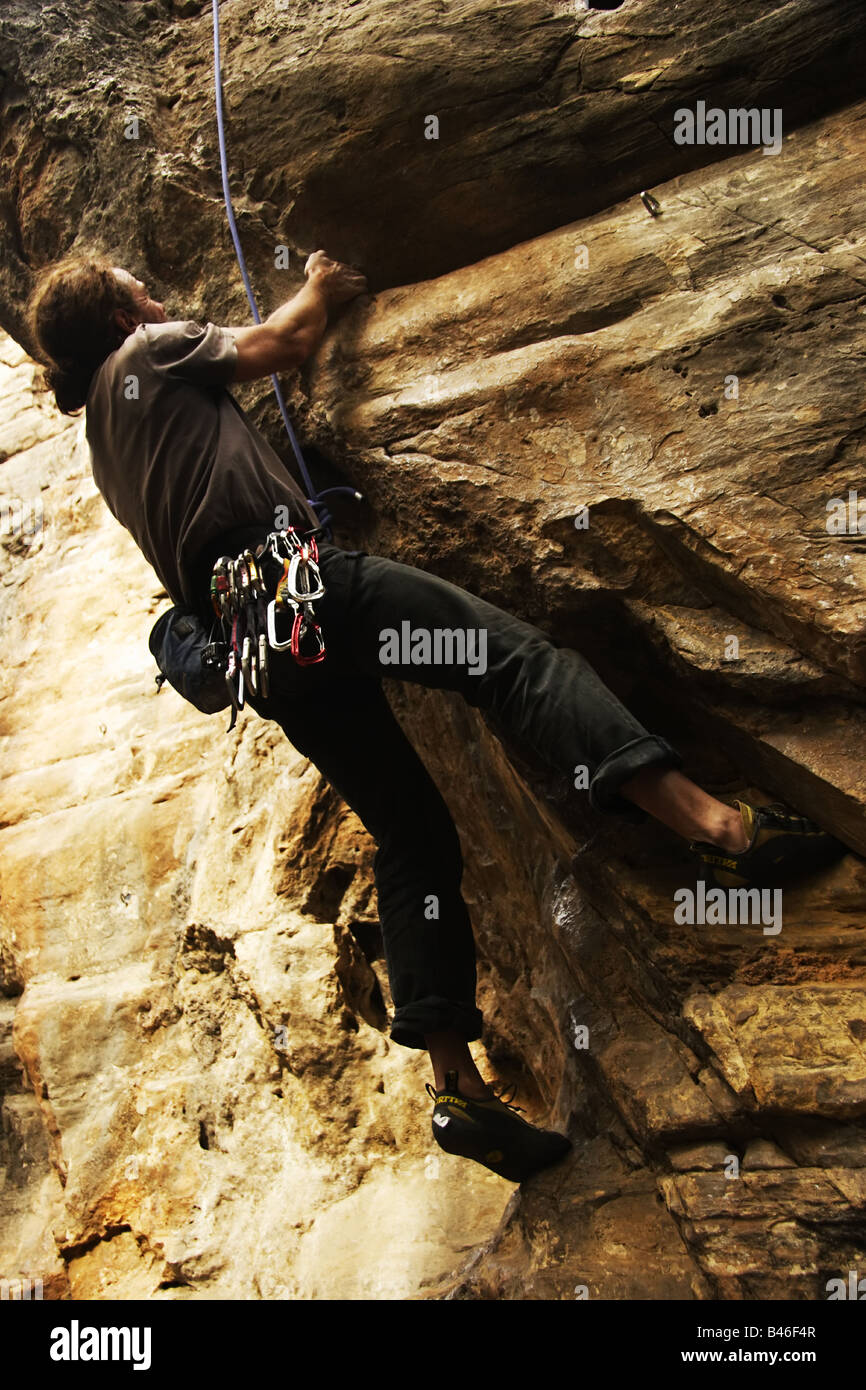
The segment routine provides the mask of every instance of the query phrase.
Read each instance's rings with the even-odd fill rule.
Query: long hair
[[[28,320],[32,335],[45,359],[43,363],[46,383],[54,393],[58,409],[65,415],[72,415],[84,406],[94,373],[101,364],[125,339],[126,333],[114,322],[114,310],[123,308],[136,316],[138,308],[131,291],[116,277],[108,260],[100,258],[69,257],[44,270],[28,306]]]

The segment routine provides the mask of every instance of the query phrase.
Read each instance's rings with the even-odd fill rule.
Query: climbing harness
[[[212,0],[215,98],[222,184],[226,213],[238,263],[254,322],[258,325],[261,320],[251,286],[235,220],[229,187],[224,117],[220,51],[219,0]],[[307,501],[318,517],[322,534],[327,539],[331,540],[331,516],[324,498],[338,494],[351,496],[358,501],[362,500],[362,494],[352,487],[337,486],[316,492],[288,414],[276,373],[271,379],[285,428],[307,492]]]
[[[266,699],[270,688],[269,650],[289,650],[300,667],[316,665],[326,658],[325,643],[313,604],[326,595],[319,567],[316,531],[302,535],[292,527],[270,533],[254,554],[247,548],[236,557],[222,556],[214,563],[210,585],[211,603],[222,628],[221,639],[203,648],[202,664],[222,668],[232,707],[231,731],[248,692]]]

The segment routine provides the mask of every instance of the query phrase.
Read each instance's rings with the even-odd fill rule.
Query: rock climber
[[[475,944],[461,886],[463,863],[457,831],[442,796],[390,710],[381,685],[383,676],[461,693],[468,703],[491,714],[558,772],[587,767],[589,805],[600,814],[649,814],[689,842],[708,875],[735,884],[762,884],[828,862],[843,849],[819,827],[780,808],[723,803],[686,778],[676,749],[641,726],[577,652],[557,645],[540,630],[436,576],[394,561],[321,541],[318,559],[327,594],[315,608],[326,640],[326,660],[302,668],[286,650],[271,653],[269,694],[246,694],[259,716],[275,721],[300,753],[311,760],[358,816],[377,844],[374,867],[385,955],[395,1010],[390,1037],[402,1046],[428,1051],[432,1067],[433,1136],[443,1150],[468,1157],[515,1182],[561,1159],[571,1146],[566,1135],[534,1127],[478,1071],[468,1045],[482,1036],[483,1018],[476,1004]],[[84,407],[94,480],[114,516],[128,529],[174,602],[194,609],[211,623],[210,576],[215,560],[263,543],[279,508],[299,531],[312,532],[319,521],[280,459],[239,407],[229,387],[298,368],[316,351],[334,310],[368,290],[363,274],[317,251],[306,261],[304,285],[261,324],[236,328],[169,318],[141,280],[104,257],[67,259],[43,272],[29,304],[29,321],[60,411],[69,416]],[[485,632],[485,669],[443,663],[415,664],[398,651],[385,669],[380,660],[382,633],[412,629]]]

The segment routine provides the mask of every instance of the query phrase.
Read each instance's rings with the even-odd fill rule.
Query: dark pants
[[[320,566],[327,593],[315,606],[328,652],[321,665],[300,668],[288,652],[270,652],[271,689],[267,701],[251,695],[247,702],[264,717],[276,720],[296,749],[311,760],[357,815],[378,845],[374,863],[380,920],[395,1014],[391,1039],[408,1047],[425,1049],[424,1034],[451,1029],[471,1041],[481,1037],[482,1017],[475,1004],[476,973],[474,939],[460,888],[463,866],[459,837],[443,798],[391,712],[380,683],[383,676],[458,692],[473,706],[490,712],[550,767],[570,775],[579,764],[588,767],[590,804],[599,811],[626,812],[636,809],[618,796],[618,788],[646,766],[680,766],[681,758],[668,743],[647,733],[575,651],[557,646],[541,631],[427,572],[382,558],[320,545]],[[401,635],[407,620],[413,630],[486,631],[486,652],[475,638],[464,664],[381,664],[382,633],[389,628]],[[411,652],[393,650],[401,660]]]

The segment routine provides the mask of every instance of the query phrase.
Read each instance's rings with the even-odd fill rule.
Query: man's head
[[[126,305],[119,305],[115,308],[114,317],[116,324],[127,334],[134,332],[139,323],[160,323],[168,321],[163,304],[150,298],[149,292],[145,284],[123,268],[112,267],[113,273],[120,286],[128,291],[137,307],[137,312],[133,313]]]
[[[72,414],[84,405],[95,370],[142,323],[167,322],[163,305],[151,299],[145,285],[122,267],[113,267],[106,259],[69,258],[44,271],[27,308],[31,332],[47,362],[46,378],[62,413]]]

